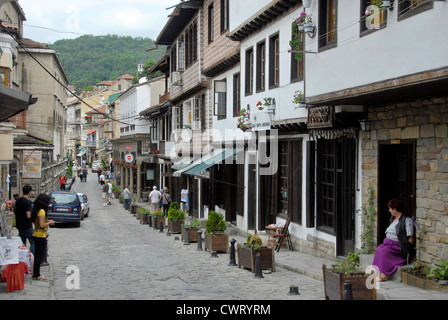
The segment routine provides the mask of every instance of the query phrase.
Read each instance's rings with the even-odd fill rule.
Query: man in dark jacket
[[[26,240],[28,239],[30,243],[30,250],[34,255],[34,241],[32,235],[34,230],[31,219],[31,211],[33,206],[33,202],[29,198],[33,188],[29,185],[25,185],[22,189],[24,195],[16,201],[14,210],[16,222],[16,227],[19,231],[19,235],[23,243],[26,245]]]

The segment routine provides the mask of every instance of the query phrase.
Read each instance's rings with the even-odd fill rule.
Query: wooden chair
[[[292,252],[293,250],[292,242],[290,237],[289,230],[290,221],[291,220],[287,219],[283,228],[282,232],[279,234],[274,234],[273,236],[274,240],[277,240],[277,244],[275,249],[278,253],[284,240],[286,241],[287,245]]]

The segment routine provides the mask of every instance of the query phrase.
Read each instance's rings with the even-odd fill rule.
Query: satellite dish
[[[145,77],[141,77],[143,78],[140,78],[139,82],[140,84],[143,83],[147,82],[149,80]]]

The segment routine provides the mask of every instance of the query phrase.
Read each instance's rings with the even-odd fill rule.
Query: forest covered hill
[[[106,80],[113,80],[122,75],[126,74],[137,75],[137,67],[140,62],[144,64],[150,59],[156,62],[165,54],[166,47],[160,47],[155,50],[146,52],[145,50],[155,47],[154,41],[149,38],[134,38],[130,36],[107,35],[103,36],[84,35],[75,39],[69,39],[59,40],[48,46],[57,51],[61,61],[71,84],[75,85],[78,90],[90,85],[95,85],[100,82]]]

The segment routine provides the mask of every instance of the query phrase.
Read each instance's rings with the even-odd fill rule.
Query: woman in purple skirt
[[[389,211],[392,216],[391,223],[386,231],[386,237],[382,244],[376,250],[373,262],[373,265],[378,267],[381,274],[379,278],[380,281],[386,281],[389,275],[393,274],[399,266],[405,265],[413,251],[413,223],[411,218],[407,217],[402,213],[401,203],[398,199],[393,199],[388,202]]]

